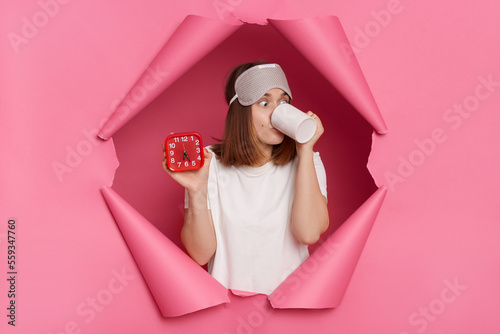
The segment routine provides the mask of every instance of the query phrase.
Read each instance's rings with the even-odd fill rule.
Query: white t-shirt
[[[309,256],[308,247],[299,243],[291,230],[290,221],[294,195],[298,158],[285,165],[276,165],[271,161],[260,167],[238,166],[226,166],[219,162],[213,153],[209,170],[208,193],[208,203],[213,219],[217,244],[216,252],[208,264],[208,270],[211,275],[227,288],[247,292],[269,294]],[[314,152],[314,163],[318,182],[322,193],[326,198],[326,173],[318,152]],[[189,205],[186,190],[185,207]]]

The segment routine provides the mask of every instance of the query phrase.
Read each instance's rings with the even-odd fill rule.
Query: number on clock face
[[[172,171],[183,171],[199,169],[203,166],[204,162],[203,148],[202,144],[201,135],[195,132],[188,133],[178,133],[169,135],[165,141],[165,147],[167,154],[167,167]]]

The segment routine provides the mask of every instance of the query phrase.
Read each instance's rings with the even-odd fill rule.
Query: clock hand
[[[188,160],[189,161],[191,161],[187,153],[187,149],[186,151],[185,146],[183,143],[184,152],[183,153],[183,161],[186,157]]]

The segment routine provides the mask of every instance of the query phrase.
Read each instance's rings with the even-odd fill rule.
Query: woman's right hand
[[[196,170],[185,171],[179,172],[173,172],[169,170],[167,166],[165,144],[162,145],[163,151],[163,159],[162,164],[165,171],[176,181],[190,192],[194,192],[195,193],[203,189],[207,189],[209,169],[210,163],[212,157],[212,153],[207,151],[206,147],[203,151],[204,153],[204,165],[200,169]]]

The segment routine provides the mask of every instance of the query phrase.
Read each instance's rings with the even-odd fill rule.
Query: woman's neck
[[[271,145],[266,144],[262,143],[258,143],[260,144],[259,147],[262,153],[264,153],[263,158],[259,161],[252,165],[252,167],[259,167],[265,164],[270,161],[272,156],[273,146]]]

